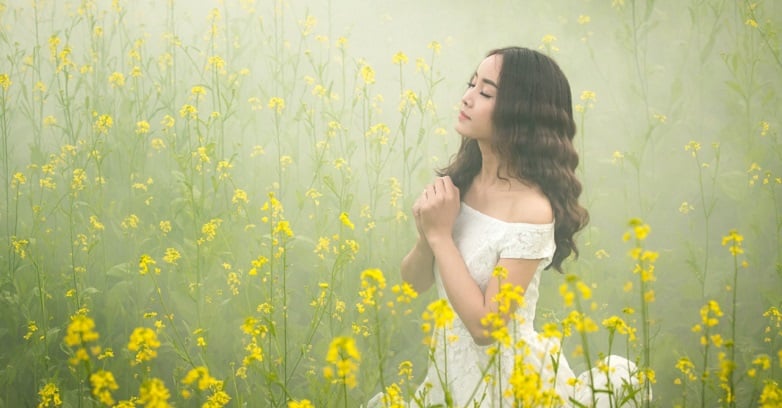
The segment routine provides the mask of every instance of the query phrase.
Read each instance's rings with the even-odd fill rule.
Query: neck
[[[482,159],[482,163],[480,171],[474,178],[473,182],[481,185],[488,186],[494,185],[498,183],[505,183],[512,178],[508,175],[506,170],[500,167],[500,161],[496,154],[488,143],[479,143]]]

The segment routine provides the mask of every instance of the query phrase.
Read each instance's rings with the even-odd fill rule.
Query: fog
[[[417,239],[410,209],[417,193],[455,153],[460,140],[453,128],[466,82],[489,49],[518,44],[553,56],[568,77],[573,96],[584,206],[590,211],[590,223],[577,237],[581,255],[563,266],[593,288],[585,310],[597,323],[618,314],[636,328],[639,339],[613,349],[655,372],[653,406],[722,405],[728,383],[739,406],[758,405],[765,386],[782,381],[780,309],[782,301],[782,51],[778,31],[782,24],[782,3],[703,0],[416,1],[49,1],[0,1],[0,124],[3,195],[0,205],[0,231],[5,248],[0,254],[0,406],[32,406],[43,402],[46,384],[55,384],[65,407],[106,403],[89,378],[101,370],[113,373],[118,387],[108,390],[112,403],[143,396],[150,379],[161,379],[175,405],[199,404],[220,391],[231,397],[230,406],[287,406],[288,401],[308,399],[318,406],[358,406],[391,382],[413,389],[423,378],[427,360],[421,313],[436,296],[433,289],[408,303],[397,298],[400,260]],[[332,338],[353,338],[361,357],[357,385],[337,384],[323,372]],[[565,276],[550,270],[543,273],[537,325],[559,321],[568,313],[559,292]],[[636,245],[658,253],[653,280],[640,286],[629,251]],[[360,274],[371,267],[384,271],[386,299],[371,310]],[[141,327],[152,329],[160,343],[152,357],[139,357],[131,333]],[[68,343],[76,316],[88,316],[99,338]],[[195,367],[205,367],[219,384],[201,388],[183,379]],[[622,240],[635,217],[651,227],[649,237],[639,242]],[[721,307],[720,323],[703,331],[702,308],[714,299]],[[576,372],[586,367],[575,336],[562,343]],[[604,328],[587,336],[591,351],[607,353],[608,332]],[[413,376],[401,381],[398,366],[403,360],[413,363]],[[685,356],[695,363],[692,379],[676,365]]]

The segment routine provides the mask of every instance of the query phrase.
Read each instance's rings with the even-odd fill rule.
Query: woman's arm
[[[403,259],[401,265],[401,275],[404,281],[410,284],[416,292],[422,293],[430,288],[434,281],[433,267],[434,263],[434,256],[429,245],[424,237],[420,236],[417,243]]]
[[[434,281],[433,267],[434,265],[434,256],[425,236],[421,222],[421,208],[426,199],[426,190],[416,200],[412,208],[414,218],[419,235],[418,239],[415,245],[403,259],[401,263],[401,275],[404,281],[410,284],[418,293],[422,293],[430,288]]]
[[[488,345],[495,341],[486,327],[482,324],[482,320],[487,314],[498,311],[498,305],[494,299],[500,290],[500,284],[508,283],[526,290],[535,273],[540,260],[516,259],[500,259],[498,266],[504,267],[507,271],[507,277],[501,280],[496,276],[491,277],[484,293],[471,276],[461,256],[452,239],[444,239],[431,242],[443,286],[454,309],[470,333],[475,343],[481,345]],[[502,317],[506,324],[519,304],[510,304],[510,309]]]
[[[449,177],[437,178],[433,185],[428,186],[420,207],[421,223],[428,244],[434,257],[444,288],[453,307],[477,344],[486,345],[494,341],[481,322],[488,313],[497,312],[498,308],[494,298],[500,289],[500,283],[510,283],[526,289],[535,272],[540,260],[516,259],[502,259],[497,263],[508,271],[507,277],[502,280],[495,276],[491,278],[484,293],[472,278],[460,253],[453,240],[452,233],[453,225],[459,210],[460,202],[459,191],[452,183]],[[513,305],[503,318],[507,322],[517,305]]]

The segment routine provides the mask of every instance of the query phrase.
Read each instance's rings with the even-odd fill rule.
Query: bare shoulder
[[[524,188],[512,192],[512,204],[509,208],[510,212],[508,215],[511,222],[537,224],[548,224],[554,221],[553,209],[549,200],[545,194],[538,188]]]
[[[510,188],[505,187],[500,189],[482,187],[477,185],[472,185],[463,198],[464,202],[472,208],[499,220],[510,223],[549,224],[554,221],[553,211],[549,200],[540,188],[523,184],[514,180]]]

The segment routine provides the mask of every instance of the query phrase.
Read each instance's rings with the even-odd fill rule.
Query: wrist
[[[426,238],[422,234],[418,239],[416,243],[416,247],[415,247],[418,252],[424,255],[433,256],[433,253],[429,243]]]
[[[454,245],[453,239],[450,234],[432,234],[427,237],[427,243],[433,254],[437,249],[445,246],[449,246]]]

